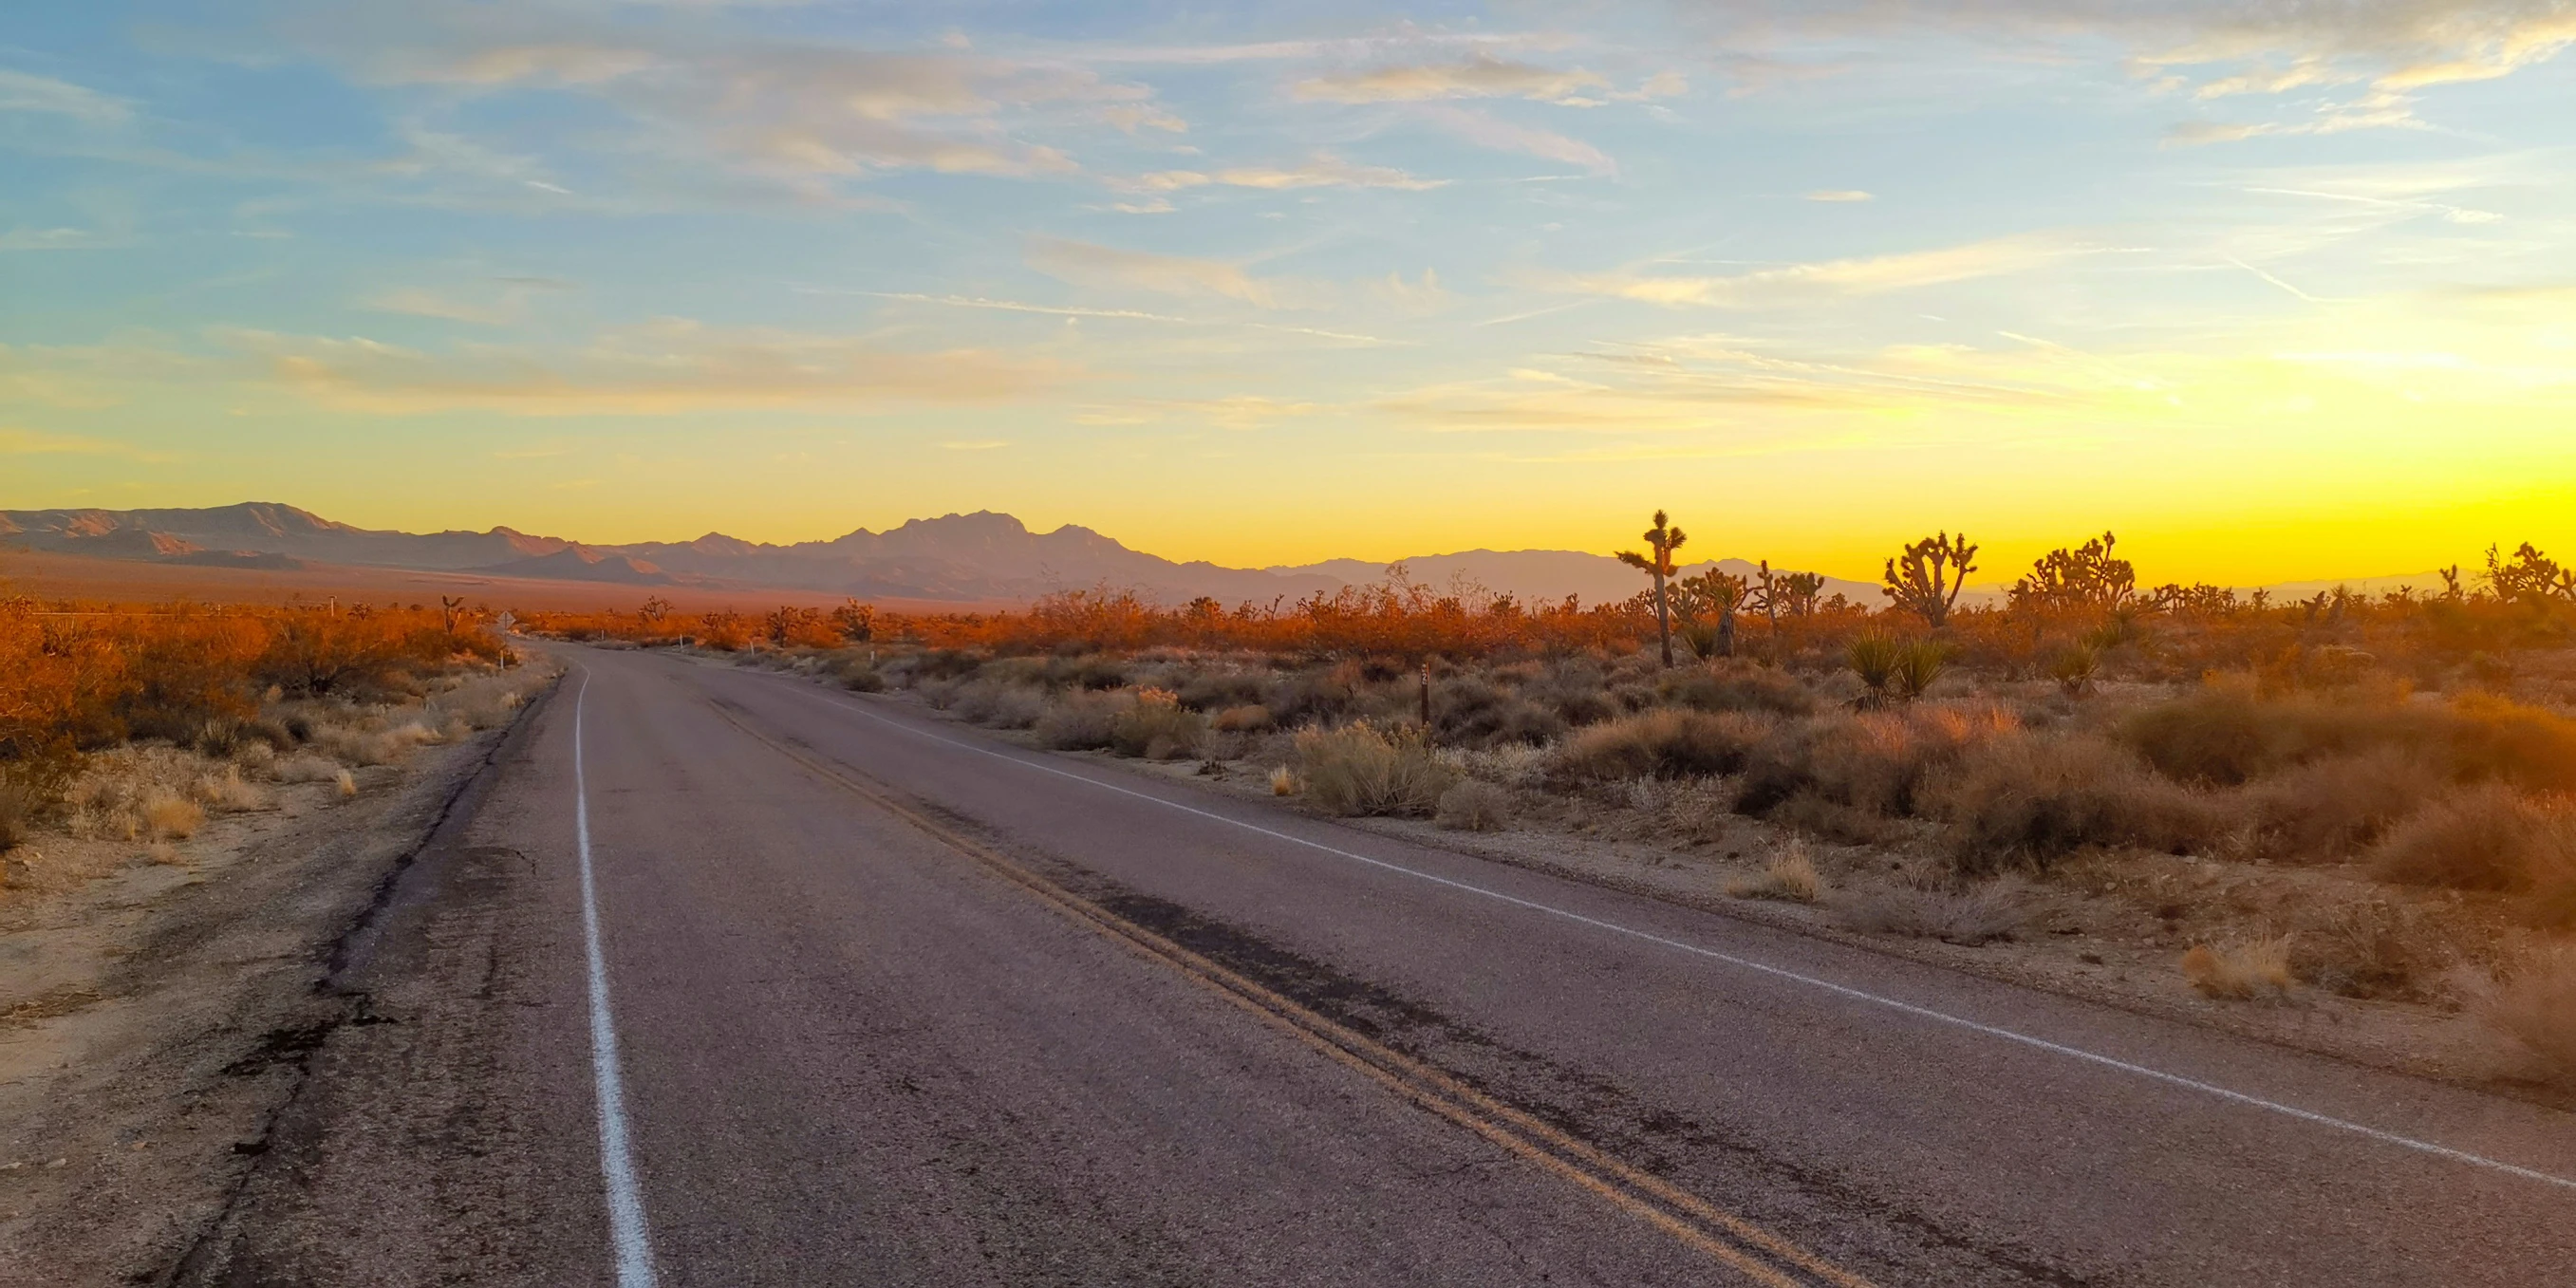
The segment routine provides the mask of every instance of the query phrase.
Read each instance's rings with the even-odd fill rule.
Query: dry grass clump
[[[1544,744],[1563,734],[1570,722],[1556,699],[1561,695],[1524,684],[1517,689],[1496,683],[1494,678],[1463,673],[1441,679],[1432,693],[1432,727],[1443,741],[1456,746],[1483,747],[1507,744]]]
[[[192,786],[192,795],[208,807],[221,812],[248,812],[267,808],[269,804],[267,793],[243,779],[239,765],[229,765],[220,772],[212,772],[200,775]]]
[[[1131,694],[1076,691],[1064,694],[1052,701],[1033,727],[1041,745],[1058,750],[1101,750],[1111,746],[1116,719],[1135,701]]]
[[[1495,783],[1469,778],[1458,782],[1439,796],[1433,817],[1439,826],[1453,830],[1482,831],[1499,831],[1508,826],[1512,815],[1512,797],[1507,789]]]
[[[1457,781],[1459,772],[1435,756],[1418,730],[1403,725],[1386,732],[1363,720],[1334,730],[1308,730],[1297,735],[1295,749],[1307,795],[1328,812],[1345,816],[1396,815],[1420,816],[1433,813],[1442,795]]]
[[[2470,1009],[2486,1024],[2520,1043],[2543,1061],[2550,1073],[2559,1078],[2576,1080],[2576,946],[2562,946],[2530,955],[2508,976],[2474,991]]]
[[[1272,713],[1266,706],[1255,703],[1225,707],[1213,718],[1212,727],[1219,732],[1261,732],[1272,728],[1275,722]]]
[[[1838,713],[1780,727],[1778,735],[1761,741],[1748,755],[1738,808],[1749,814],[1765,815],[1800,796],[1889,818],[1914,813],[1919,791],[1935,772],[1954,763],[1970,747],[2019,728],[2018,718],[1991,703],[1944,703],[1860,714]]]
[[[49,801],[50,793],[41,791],[35,784],[10,776],[0,776],[0,853],[24,844],[30,837],[39,814]]]
[[[2508,780],[2534,790],[2576,790],[2576,721],[2490,696],[2470,694],[2444,707],[2411,701],[2402,687],[2388,683],[2329,694],[2306,692],[2267,693],[2245,677],[2222,677],[2189,694],[2131,713],[2119,733],[2162,772],[2176,779],[2222,785],[2242,784],[2285,768],[2328,758],[2396,752],[2424,762],[2440,778]]]
[[[96,840],[187,839],[203,826],[209,807],[228,813],[266,808],[266,794],[240,778],[237,767],[218,763],[192,751],[167,747],[122,748],[93,756],[61,796],[73,837]]]
[[[164,789],[156,788],[149,792],[140,803],[138,812],[145,831],[153,840],[184,840],[193,836],[205,823],[205,810],[195,802]]]
[[[1758,875],[1732,877],[1725,884],[1726,893],[1735,898],[1770,899],[1813,904],[1823,895],[1824,884],[1803,842],[1792,839],[1771,857],[1763,872]]]
[[[2296,925],[2291,958],[2292,973],[2303,982],[2340,996],[2367,999],[2422,1000],[2426,982],[2437,977],[2459,956],[2454,943],[2423,909],[2380,900],[2367,903],[2326,903],[2304,911]]]
[[[2545,920],[2576,920],[2576,811],[2563,804],[2531,800],[2498,783],[2464,788],[2428,806],[2392,830],[2370,855],[2371,865],[2380,878],[2398,883],[2468,890],[2535,893]]]
[[[1176,694],[1165,689],[1149,688],[1136,691],[1132,705],[1112,719],[1110,748],[1119,755],[1159,760],[1174,759],[1196,754],[1205,742],[1209,729],[1206,717],[1181,705]]]
[[[2027,918],[2018,892],[1997,881],[1957,889],[1937,886],[1885,885],[1859,890],[1841,899],[1839,910],[1845,924],[1860,931],[1935,939],[1971,947],[2015,937]]]
[[[1816,694],[1806,683],[1785,671],[1736,659],[1722,659],[1700,667],[1667,672],[1655,685],[1658,698],[1667,703],[1705,712],[1765,712],[1783,716],[1811,715],[1820,705]]]
[[[302,753],[277,760],[268,773],[274,781],[285,784],[295,784],[333,781],[343,770],[328,758],[308,753]]]
[[[1285,764],[1273,768],[1268,776],[1268,782],[1272,795],[1276,797],[1292,796],[1302,790],[1302,784],[1294,770]]]
[[[365,767],[400,765],[422,746],[439,744],[467,732],[460,727],[443,730],[423,722],[424,717],[434,720],[440,718],[437,712],[425,712],[394,720],[372,715],[348,721],[325,721],[312,724],[310,741],[315,748],[339,762]]]
[[[2230,948],[2215,948],[2207,944],[2194,944],[2181,958],[2181,970],[2193,987],[2206,997],[2223,1000],[2246,1000],[2262,996],[2284,996],[2293,985],[2290,936],[2259,939]]]
[[[947,706],[961,717],[974,723],[991,727],[1018,729],[1033,728],[1046,713],[1048,704],[1045,694],[1038,690],[988,678],[980,678],[955,689]]]
[[[339,769],[333,778],[336,794],[343,799],[354,798],[358,793],[358,788],[352,773],[346,769]]]
[[[1600,781],[1653,777],[1724,775],[1742,770],[1752,749],[1774,730],[1772,718],[1730,711],[1715,714],[1672,708],[1660,708],[1586,727],[1573,733],[1556,749],[1556,771],[1570,779]]]
[[[2222,815],[2201,797],[2150,772],[2132,753],[2108,740],[2088,735],[2017,733],[1989,739],[1964,751],[1954,769],[1933,775],[1919,790],[1925,813],[1951,823],[1952,860],[1962,874],[1981,875],[2020,865],[2044,868],[2066,855],[2089,846],[2136,846],[2180,853],[2221,833]]]
[[[2379,841],[2402,819],[2448,786],[2443,771],[2420,752],[2384,747],[2375,751],[2322,759],[2286,769],[2249,784],[2241,794],[2247,819],[2245,846],[2249,857],[2297,861],[2334,861],[2353,856]]]

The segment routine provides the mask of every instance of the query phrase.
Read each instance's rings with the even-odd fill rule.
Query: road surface
[[[342,975],[370,995],[369,1020],[333,1032],[247,1184],[178,1278],[221,1284],[1958,1284],[2576,1284],[2576,1123],[2568,1115],[2025,990],[1342,827],[1085,759],[1025,751],[894,702],[657,654],[566,649],[572,672],[516,735],[476,808],[415,867]]]

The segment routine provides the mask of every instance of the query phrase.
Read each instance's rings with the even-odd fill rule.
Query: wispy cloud
[[[1167,192],[1210,185],[1221,185],[1268,190],[1281,190],[1323,187],[1382,188],[1422,192],[1444,186],[1446,181],[1419,178],[1396,168],[1352,164],[1328,152],[1318,152],[1302,165],[1291,168],[1265,167],[1237,167],[1208,172],[1181,170],[1150,173],[1141,178],[1138,185],[1149,191]]]
[[[1064,388],[1084,373],[1060,361],[972,349],[914,352],[890,349],[866,338],[759,330],[724,330],[679,318],[605,334],[576,351],[546,352],[508,346],[468,345],[433,352],[367,340],[235,331],[224,337],[263,364],[269,380],[334,408],[391,415],[471,407],[522,415],[666,414],[727,409],[856,407],[1006,401]]]
[[[1670,306],[1753,307],[1803,295],[1865,295],[2017,273],[2053,266],[2088,252],[2086,245],[2061,235],[2033,234],[1897,254],[1775,266],[1726,276],[1651,275],[1628,271],[1543,277],[1538,283],[1563,292],[1599,295]]]
[[[1852,189],[1840,189],[1838,190],[1816,190],[1803,194],[1803,199],[1811,202],[1830,203],[1858,203],[1874,201],[1875,195],[1867,191]]]
[[[1036,304],[1024,301],[893,292],[855,291],[846,294],[957,308],[1027,313],[1069,318],[1135,321],[1198,328],[1243,328],[1316,337],[1342,342],[1382,346],[1393,342],[1366,334],[1253,320],[1193,317],[1136,310]],[[1426,270],[1425,286],[1437,291],[1436,279]]]
[[[898,169],[1019,176],[1070,173],[1079,167],[1058,147],[1016,136],[1005,115],[1036,112],[1055,122],[1123,131],[1186,129],[1144,86],[1114,82],[1076,63],[1017,61],[955,50],[881,50],[828,40],[776,41],[608,21],[566,9],[528,8],[419,10],[397,25],[367,13],[316,7],[289,25],[295,37],[376,84],[439,85],[465,94],[543,93],[591,99],[611,107],[642,133],[640,148],[790,183],[852,178]],[[565,186],[553,178],[529,176],[536,185]]]
[[[53,434],[0,425],[0,456],[64,455],[113,457],[140,463],[167,463],[183,459],[177,454],[140,448],[130,444],[81,436]]]
[[[0,112],[21,112],[74,118],[92,124],[109,124],[127,121],[133,115],[131,108],[123,101],[63,80],[0,68]]]
[[[1552,69],[1478,52],[1466,60],[1446,63],[1386,66],[1359,72],[1329,74],[1297,82],[1291,93],[1302,100],[1347,103],[1405,102],[1460,98],[1517,97],[1546,102],[1582,101],[1609,87],[1605,79],[1584,69]]]
[[[1077,285],[1114,289],[1139,290],[1180,297],[1230,299],[1264,309],[1320,307],[1330,290],[1320,284],[1291,279],[1254,277],[1240,265],[1222,261],[1142,252],[1047,236],[1032,236],[1025,242],[1024,259],[1028,267]]]
[[[1485,112],[1444,105],[1433,105],[1420,109],[1424,118],[1451,134],[1482,147],[1525,154],[1580,166],[1598,175],[1614,175],[1619,170],[1615,160],[1588,143],[1552,131],[1510,123]]]
[[[57,227],[53,228],[15,228],[0,233],[0,251],[41,251],[103,249],[126,245],[126,238],[88,229]]]

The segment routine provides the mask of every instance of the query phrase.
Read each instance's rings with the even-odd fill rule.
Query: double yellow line
[[[1742,1217],[1734,1215],[1426,1064],[1334,1021],[1253,980],[1084,898],[1030,868],[936,821],[850,771],[760,733],[718,704],[715,712],[735,728],[829,783],[856,795],[1025,890],[1061,914],[1201,987],[1416,1105],[1611,1203],[1767,1288],[1805,1288],[1822,1283],[1844,1288],[1874,1288],[1869,1282]]]

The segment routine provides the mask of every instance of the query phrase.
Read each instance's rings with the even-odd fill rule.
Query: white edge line
[[[824,693],[824,701],[913,735],[1079,782],[1416,879],[1790,981],[1926,1019],[2353,1134],[2379,1142],[2575,1191],[2576,1180],[2364,1125],[2080,1048],[1959,1016],[1769,964],[1704,947],[1356,853],[931,732]]]
[[[582,687],[577,691],[573,744],[579,872],[586,953],[590,1031],[600,1137],[601,1161],[619,1288],[655,1288],[658,1279],[647,1236],[641,1189],[634,1167],[603,954],[592,862],[583,749],[583,719],[590,672],[584,667]]]

